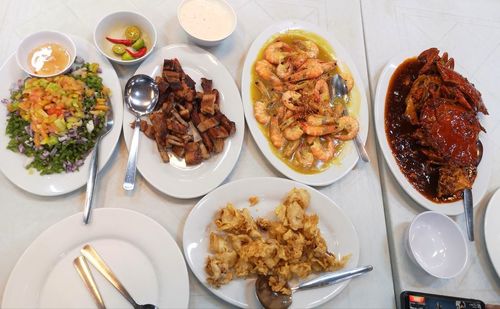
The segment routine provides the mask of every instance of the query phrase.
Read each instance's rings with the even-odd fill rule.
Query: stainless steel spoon
[[[86,225],[89,222],[93,205],[94,199],[94,192],[98,170],[99,164],[99,149],[100,143],[102,138],[111,131],[114,123],[114,117],[112,107],[113,106],[109,105],[110,108],[106,115],[104,127],[99,135],[96,140],[94,149],[92,153],[90,161],[89,176],[87,181],[85,203],[83,215],[83,221]]]
[[[108,266],[91,245],[86,244],[81,250],[82,255],[112,284],[129,302],[136,309],[154,309],[158,308],[156,305],[150,304],[141,305],[136,302]]]
[[[291,287],[292,293],[300,290],[316,288],[334,284],[356,277],[373,270],[373,266],[369,265],[349,270],[331,273],[329,273],[302,283],[295,287]],[[286,295],[281,293],[273,292],[268,283],[268,277],[264,276],[259,276],[255,283],[255,288],[257,297],[264,308],[269,309],[284,309],[289,307],[292,303],[292,295]]]
[[[330,83],[331,89],[333,95],[333,99],[336,98],[341,98],[343,102],[344,106],[343,112],[346,117],[348,114],[348,110],[346,105],[349,101],[348,90],[345,80],[336,73],[332,78]],[[369,162],[369,157],[363,144],[358,134],[355,136],[354,143],[357,151],[360,158],[365,162]]]
[[[158,85],[150,76],[140,74],[142,75],[136,75],[130,78],[125,86],[124,97],[125,102],[130,111],[136,116],[133,137],[129,151],[129,155],[126,173],[123,186],[125,190],[130,191],[134,189],[135,183],[136,173],[137,155],[139,142],[140,120],[141,117],[147,115],[153,111],[158,101],[159,93]]]
[[[473,217],[473,197],[471,188],[465,188],[463,194],[464,213],[465,217],[468,238],[470,241],[474,241]],[[483,152],[483,147],[482,143],[478,139],[477,146],[477,164],[479,164],[482,158]]]
[[[99,309],[106,309],[104,302],[100,293],[87,263],[85,257],[81,256],[75,258],[73,262],[75,268],[84,282],[86,287],[92,296],[96,304]]]

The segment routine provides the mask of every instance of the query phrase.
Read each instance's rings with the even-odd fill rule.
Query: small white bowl
[[[233,8],[224,0],[183,0],[177,8],[177,15],[178,21],[184,31],[193,42],[199,45],[209,47],[215,46],[219,44],[228,37],[234,32],[237,25],[237,16]],[[200,3],[192,4],[197,6],[198,10],[203,10],[206,12],[210,12],[207,8],[202,6],[204,5],[213,4],[211,5],[219,6],[222,10],[226,10],[226,13],[228,13],[228,18],[217,20],[219,21],[223,20],[225,22],[230,23],[228,28],[229,30],[221,33],[215,37],[210,38],[204,37],[201,33],[197,33],[192,30],[188,25],[189,21],[182,16],[181,12],[185,5],[190,5],[189,3],[195,1]],[[199,12],[195,12],[190,16],[195,16],[200,17]]]
[[[72,39],[66,34],[56,31],[50,31],[46,30],[30,34],[22,40],[16,52],[16,60],[20,68],[28,74],[37,77],[49,77],[61,74],[67,71],[73,63],[76,57],[76,46]],[[49,43],[55,43],[66,49],[70,57],[70,60],[65,68],[53,74],[43,75],[45,74],[36,74],[31,70],[29,60],[29,54],[36,48],[44,44],[48,44]]]
[[[407,252],[411,259],[428,273],[433,276],[443,279],[449,279],[457,276],[463,271],[467,263],[468,257],[468,252],[466,240],[458,225],[451,219],[447,216],[434,211],[428,211],[420,214],[415,217],[407,231],[405,243]]]
[[[103,55],[113,62],[124,65],[131,65],[139,63],[149,56],[155,47],[157,42],[157,32],[151,21],[143,15],[134,12],[122,11],[118,11],[110,14],[102,18],[98,23],[94,31],[94,43],[99,51]],[[107,36],[119,39],[125,39],[124,30],[129,26],[134,26],[134,25],[140,28],[142,35],[141,37],[145,40],[145,44],[147,48],[147,53],[142,57],[132,60],[122,60],[120,56],[113,53],[112,48],[113,44],[106,39]]]

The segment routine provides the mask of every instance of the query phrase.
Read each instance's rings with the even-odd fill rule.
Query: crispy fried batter
[[[291,294],[287,282],[295,277],[304,278],[315,272],[331,271],[344,267],[350,256],[339,259],[332,253],[327,250],[326,243],[317,226],[319,219],[316,214],[309,215],[305,213],[310,203],[309,193],[304,189],[293,188],[286,196],[283,201],[275,210],[277,220],[270,220],[263,218],[258,218],[254,221],[247,208],[237,209],[230,203],[216,213],[214,222],[218,231],[210,233],[210,240],[209,249],[212,255],[208,256],[205,268],[207,276],[207,282],[214,287],[219,287],[236,278],[245,278],[255,275],[264,275],[269,276],[269,283],[273,291]]]

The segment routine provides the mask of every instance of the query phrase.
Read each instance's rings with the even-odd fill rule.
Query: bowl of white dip
[[[231,35],[235,30],[237,23],[237,17],[235,12],[231,6],[224,0],[184,0],[179,4],[177,11],[178,21],[191,40],[200,45],[205,46],[215,46]]]

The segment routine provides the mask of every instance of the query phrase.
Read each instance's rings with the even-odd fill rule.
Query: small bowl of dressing
[[[179,4],[177,11],[178,20],[182,28],[188,35],[191,40],[197,44],[204,46],[213,46],[217,45],[233,33],[237,24],[237,17],[235,12],[231,6],[224,0],[184,0]]]
[[[16,53],[16,59],[19,67],[29,75],[37,77],[52,77],[66,72],[74,62],[76,55],[76,47],[72,39],[67,35],[63,33],[55,31],[41,31],[32,34],[24,38],[21,42]]]

